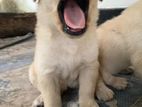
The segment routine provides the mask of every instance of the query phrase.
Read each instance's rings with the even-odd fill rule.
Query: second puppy
[[[135,73],[137,76],[142,77],[142,1],[140,0],[133,5],[129,7],[119,16],[113,19],[108,21],[102,25],[97,29],[98,38],[99,40],[100,52],[100,56],[101,70],[103,77],[104,80],[107,84],[112,86],[118,89],[124,89],[127,85],[127,81],[125,78],[117,77],[113,76],[112,74],[118,73],[120,71],[127,68],[127,67],[132,66],[134,67]]]

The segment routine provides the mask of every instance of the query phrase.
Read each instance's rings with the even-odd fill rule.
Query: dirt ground
[[[24,67],[17,69],[13,71],[8,72],[0,74],[0,107],[30,107],[32,102],[39,93],[32,87],[28,79],[28,75],[27,70],[28,72],[28,66]],[[13,72],[15,73],[10,73]]]
[[[30,107],[33,100],[37,97],[39,93],[38,92],[30,83],[28,77],[28,71],[29,65],[32,61],[34,48],[34,39],[32,39],[30,40],[22,43],[11,47],[0,50],[0,107]],[[5,43],[7,43],[6,41]]]

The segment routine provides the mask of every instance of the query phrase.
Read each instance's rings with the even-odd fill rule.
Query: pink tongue
[[[64,18],[66,23],[70,28],[77,29],[83,29],[85,26],[85,18],[84,13],[75,1],[76,0],[67,0],[67,2],[65,6],[64,13]]]

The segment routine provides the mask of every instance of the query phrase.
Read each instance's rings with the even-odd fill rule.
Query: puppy
[[[34,61],[30,69],[29,74],[31,83],[41,92],[41,96],[37,98],[33,104],[34,107],[40,106],[42,99],[44,102],[44,107],[62,107],[61,100],[61,92],[65,90],[68,86],[73,87],[79,86],[79,103],[80,107],[98,107],[98,104],[95,102],[94,97],[95,89],[98,77],[98,69],[99,65],[98,60],[98,48],[96,36],[96,25],[94,25],[98,17],[97,6],[97,0],[38,0],[37,22],[36,27],[36,45]]]
[[[140,0],[137,2],[133,5],[129,7],[119,16],[113,19],[108,21],[102,25],[97,29],[98,41],[99,41],[100,59],[101,69],[100,67],[103,77],[103,78],[106,83],[107,84],[112,86],[118,89],[124,89],[127,85],[127,80],[124,78],[112,76],[114,75],[111,75],[117,73],[123,69],[127,68],[132,65],[135,70],[135,74],[136,74],[141,77],[142,77],[142,1]]]

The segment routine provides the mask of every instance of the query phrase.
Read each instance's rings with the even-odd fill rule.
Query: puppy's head
[[[98,14],[97,13],[97,1],[99,0],[34,0],[39,4],[38,9],[39,7],[38,12],[39,13],[38,15],[42,16],[42,20],[47,19],[49,20],[46,20],[50,22],[50,26],[52,24],[56,25],[56,27],[60,28],[60,30],[73,36],[80,35],[86,32],[87,29],[91,26],[95,26],[94,22],[95,23],[96,22]],[[43,14],[45,15],[42,15]],[[45,17],[47,18],[44,18]]]

